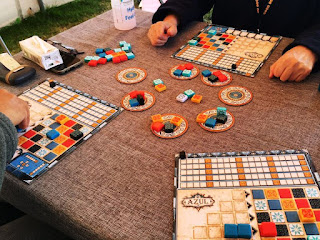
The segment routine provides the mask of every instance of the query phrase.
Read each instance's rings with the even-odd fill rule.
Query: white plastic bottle
[[[111,0],[112,9],[114,22],[115,27],[120,30],[129,30],[135,27],[136,25],[135,11],[134,2],[133,0]]]

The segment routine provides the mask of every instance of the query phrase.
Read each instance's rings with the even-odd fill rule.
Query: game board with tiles
[[[203,29],[185,45],[173,54],[172,57],[182,60],[200,64],[205,66],[224,70],[247,76],[254,77],[272,52],[280,42],[282,37],[273,37],[263,34],[258,34],[217,25],[209,25]]]
[[[230,239],[281,240],[305,240],[320,239],[320,209],[319,176],[312,165],[310,155],[305,151],[297,151],[289,150],[285,151],[255,152],[192,154],[187,154],[183,152],[176,156],[174,212],[175,229],[173,239],[185,240],[206,239]]]
[[[122,109],[112,104],[75,89],[53,80],[47,80],[37,86],[24,92],[19,98],[27,101],[30,107],[30,125],[25,131],[18,130],[18,148],[12,160],[7,166],[6,170],[20,179],[28,183],[46,171],[53,166],[65,155],[73,151],[79,144],[88,139],[109,121],[121,113]]]

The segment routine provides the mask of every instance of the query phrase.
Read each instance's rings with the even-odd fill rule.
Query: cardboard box
[[[19,42],[21,48],[25,57],[30,60],[34,62],[46,70],[47,70],[63,63],[59,50],[55,47],[44,41],[37,36],[34,36]]]

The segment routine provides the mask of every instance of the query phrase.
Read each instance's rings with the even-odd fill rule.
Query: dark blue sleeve
[[[158,22],[163,20],[167,15],[172,14],[177,15],[179,23],[179,27],[183,27],[190,22],[195,21],[202,21],[205,14],[210,11],[214,4],[215,0],[168,0],[167,2],[160,6],[156,13],[153,15],[152,23]]]
[[[318,71],[320,68],[319,59],[320,61],[320,1],[317,5],[317,11],[315,11],[317,14],[314,18],[313,24],[308,28],[304,31],[299,34],[292,43],[285,48],[283,52],[284,53],[289,50],[299,45],[305,46],[306,47],[316,54],[318,58],[318,62],[316,64],[314,68],[315,71]]]

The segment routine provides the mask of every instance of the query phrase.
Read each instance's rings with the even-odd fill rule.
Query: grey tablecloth
[[[130,31],[119,31],[114,28],[110,11],[105,13],[57,35],[52,38],[83,51],[92,56],[97,47],[107,47],[116,48],[119,41],[124,40],[132,44],[136,59],[118,64],[110,63],[93,68],[86,65],[63,76],[57,76],[38,68],[38,73],[36,79],[22,86],[12,88],[0,82],[0,86],[8,89],[17,94],[49,77],[119,105],[123,96],[133,90],[150,90],[156,97],[156,104],[150,109],[144,112],[124,112],[94,136],[31,185],[26,184],[7,174],[2,191],[2,197],[18,208],[31,215],[46,222],[76,239],[171,239],[173,216],[172,210],[174,166],[174,154],[180,151],[196,152],[285,149],[308,149],[315,163],[316,168],[320,170],[320,112],[320,94],[317,90],[319,82],[319,74],[314,74],[306,81],[299,83],[285,83],[267,78],[270,65],[280,56],[282,50],[291,40],[284,39],[255,78],[245,77],[233,74],[233,85],[245,86],[253,92],[253,102],[243,107],[227,107],[234,114],[236,121],[234,127],[224,133],[210,133],[200,128],[195,121],[196,115],[204,110],[218,106],[225,106],[218,99],[219,88],[208,87],[202,83],[199,77],[190,81],[176,81],[168,75],[169,68],[182,62],[169,56],[206,25],[197,22],[173,39],[164,47],[156,48],[151,46],[146,35],[151,22],[151,14],[136,10],[138,27]],[[186,134],[179,138],[170,140],[159,139],[150,132],[151,114],[178,113],[189,120],[189,129]],[[147,79],[137,85],[124,85],[115,80],[115,74],[126,67],[140,67],[146,69],[148,73]],[[190,88],[204,96],[202,103],[198,105],[189,101],[183,104],[177,102],[175,98],[178,94]],[[153,89],[152,80],[162,78],[168,89],[160,94]],[[34,64],[22,59],[21,54],[16,57],[21,63]]]

